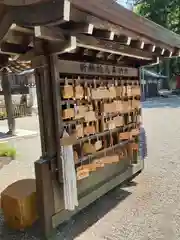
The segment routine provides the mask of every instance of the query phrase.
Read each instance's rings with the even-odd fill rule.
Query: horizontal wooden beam
[[[122,44],[130,46],[129,45],[131,44],[132,38],[127,36],[123,35],[118,36],[116,35],[114,40]]]
[[[1,42],[0,51],[2,53],[7,54],[12,55],[10,54],[14,55],[17,54],[21,54],[25,53],[31,49],[31,48],[26,46],[15,44],[4,42],[2,44]]]
[[[154,53],[156,49],[156,45],[154,44],[145,44],[144,49],[145,50],[151,52],[153,52]]]
[[[61,30],[57,28],[53,27],[50,28],[41,26],[35,26],[34,30],[35,32],[35,37],[45,40],[52,41],[64,41],[65,39],[65,38]]]
[[[82,22],[67,22],[64,26],[62,23],[61,28],[63,29],[64,33],[73,35],[74,34],[83,34],[81,33],[85,34],[92,35],[92,34],[94,30],[94,25],[90,23]]]
[[[34,30],[32,29],[19,26],[18,25],[13,23],[10,28],[10,30],[16,31],[28,34],[34,34]]]
[[[48,54],[53,54],[55,53],[60,54],[69,53],[76,49],[77,48],[77,44],[76,37],[72,36],[67,41],[60,43],[57,42],[51,43],[48,44],[48,49],[46,50],[50,53]]]
[[[8,43],[17,44],[25,46],[28,46],[33,40],[33,36],[30,34],[22,34],[22,32],[15,31],[13,30],[9,30],[7,34],[5,36],[3,40],[3,41]]]
[[[94,56],[95,55],[94,51],[88,49],[84,49],[83,54],[85,56]]]
[[[86,42],[84,42],[79,39],[77,39],[77,46],[79,47],[86,48],[102,52],[106,52],[112,54],[118,55],[122,55],[135,58],[150,60],[153,58],[153,54],[151,53],[145,52],[139,49],[130,48],[129,46],[122,45],[117,42],[113,42],[104,40],[99,40],[96,44],[92,44],[90,40],[89,43],[86,38]]]
[[[109,40],[114,40],[115,33],[112,31],[97,29],[96,28],[93,32],[93,36],[98,37],[96,38],[101,38]]]
[[[139,69],[130,67],[130,68],[125,67],[102,64],[85,62],[81,62],[71,61],[61,60],[57,58],[55,63],[59,72],[61,73],[78,74],[98,75],[106,75],[113,76],[111,75],[118,76],[137,77],[138,75],[138,70]]]
[[[102,58],[101,59],[105,57],[105,53],[100,51],[96,53],[96,57],[98,58]]]
[[[60,0],[58,1],[46,1],[42,4],[34,4],[27,6],[26,5],[19,7],[12,8],[11,12],[13,16],[13,19],[15,19],[17,25],[28,26],[35,26],[50,25],[54,25],[61,24],[70,20],[71,4],[69,0]]]
[[[131,41],[131,45],[132,47],[140,49],[144,49],[145,43],[144,41],[140,39],[141,40],[133,40]]]

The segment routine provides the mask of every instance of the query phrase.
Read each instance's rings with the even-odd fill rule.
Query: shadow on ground
[[[56,232],[54,237],[52,237],[52,240],[58,239],[63,240],[72,240],[79,235],[84,232],[90,227],[97,222],[117,205],[131,194],[131,193],[118,187],[117,187],[90,205],[79,213],[69,221],[59,226]],[[43,238],[41,237],[40,228],[38,223],[34,227],[30,229],[25,232],[14,231],[10,230],[7,226],[4,225],[4,219],[0,217],[0,240],[12,240],[16,239],[23,240],[29,239],[36,240],[42,240]],[[132,186],[133,186],[137,183],[131,182]],[[121,185],[125,187],[129,185]]]

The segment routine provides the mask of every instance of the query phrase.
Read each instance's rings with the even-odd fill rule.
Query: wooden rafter
[[[46,40],[53,41],[64,41],[65,39],[64,35],[63,34],[60,30],[60,29],[55,28],[51,28],[39,26],[37,26],[34,28],[35,33],[35,37]]]
[[[94,0],[86,2],[86,4],[83,4],[83,0],[71,0],[71,3],[75,6],[82,11],[87,12],[91,12],[95,16],[107,22],[112,23],[114,23],[110,26],[113,28],[119,27],[118,28],[122,27],[131,31],[143,37],[146,37],[152,40],[161,42],[170,46],[175,46],[180,47],[180,42],[179,37],[177,34],[173,33],[162,27],[144,18],[139,16],[115,2],[109,1],[104,2],[102,8],[102,4],[100,1]],[[95,20],[93,16],[88,15],[87,17],[88,21],[95,25]],[[113,29],[114,33],[115,32],[117,30]]]
[[[151,53],[143,52],[143,51],[139,49],[129,48],[128,46],[122,45],[117,42],[111,42],[104,40],[99,40],[96,44],[92,44],[91,41],[82,42],[81,40],[77,39],[77,46],[79,47],[91,49],[100,51],[101,52],[106,52],[110,54],[121,55],[127,56],[130,57],[135,57],[141,59],[151,60],[153,58],[153,54]]]
[[[176,54],[179,55],[180,43],[180,37],[173,33],[151,22],[140,17],[118,5],[117,3],[107,0],[103,4],[95,0],[89,1],[83,4],[83,0],[60,0],[53,3],[50,1],[44,1],[43,4],[31,4],[26,2],[20,7],[11,7],[9,12],[3,10],[2,19],[0,22],[0,39],[2,42],[0,47],[1,53],[10,54],[23,54],[25,59],[34,57],[34,49],[33,40],[34,36],[39,39],[44,40],[49,42],[49,53],[55,53],[56,51],[62,53],[69,51],[75,51],[76,47],[85,48],[93,51],[106,53],[107,59],[114,60],[114,55],[121,56],[136,57],[140,59],[151,59],[155,56],[166,57],[172,56]],[[12,23],[11,18],[15,19],[16,23]],[[77,41],[73,40],[73,45],[71,40],[76,38]],[[152,30],[154,34],[149,35]],[[33,15],[36,9],[36,16]],[[72,39],[67,42],[66,39]],[[111,21],[109,16],[112,16]],[[40,26],[44,24],[47,26]]]

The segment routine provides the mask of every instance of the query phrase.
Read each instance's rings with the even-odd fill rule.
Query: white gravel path
[[[55,239],[64,240],[121,240],[180,240],[180,145],[180,98],[172,98],[167,99],[155,100],[149,101],[144,104],[143,117],[145,128],[147,132],[148,148],[148,157],[145,162],[145,168],[142,174],[138,176],[130,186],[124,186],[117,188],[89,207],[67,224],[59,228]],[[25,233],[15,233],[6,229],[3,224],[3,220],[0,220],[0,240],[11,240],[15,239],[32,240],[41,240],[37,228]],[[23,157],[26,157],[25,162],[30,164],[30,160],[27,154],[27,148],[24,147]],[[32,142],[39,140],[30,139],[25,141],[32,141],[29,145],[30,149],[28,152],[32,150]],[[22,152],[22,147],[18,142],[18,146]],[[0,186],[1,184],[1,171],[0,173]],[[32,175],[34,171],[30,170]],[[23,162],[20,166],[23,167]]]

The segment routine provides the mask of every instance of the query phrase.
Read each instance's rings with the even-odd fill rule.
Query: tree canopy
[[[135,3],[134,11],[139,15],[143,16],[155,22],[160,25],[169,29],[179,34],[180,34],[180,0],[136,0]]]

